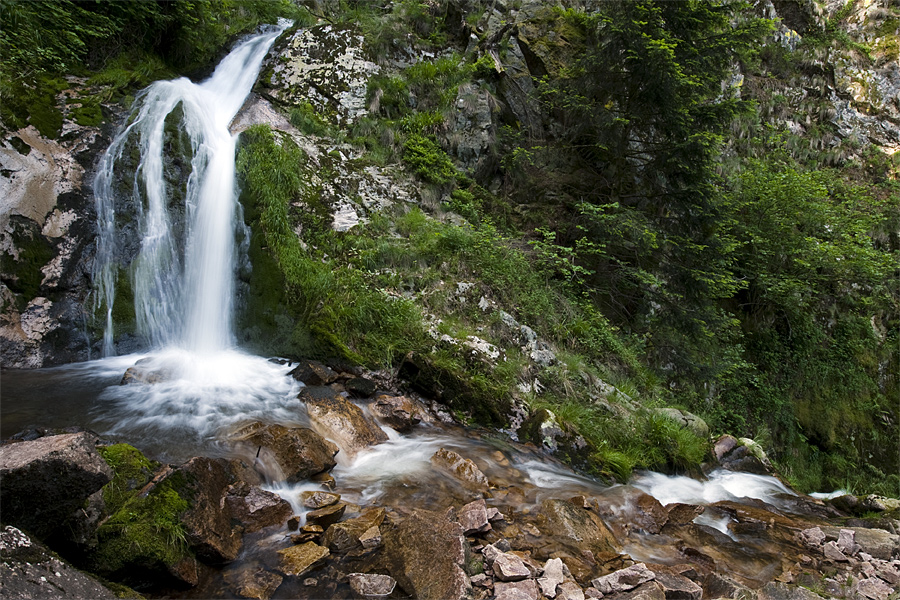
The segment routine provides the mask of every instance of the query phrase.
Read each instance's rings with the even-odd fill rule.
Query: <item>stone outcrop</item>
[[[66,524],[72,515],[84,507],[88,499],[112,479],[113,471],[96,450],[97,436],[89,432],[79,432],[46,437],[0,446],[0,502],[2,506],[4,522],[25,529],[40,537],[47,537]]]

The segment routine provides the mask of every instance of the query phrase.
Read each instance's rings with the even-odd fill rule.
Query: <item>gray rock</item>
[[[465,505],[459,509],[457,519],[463,528],[465,535],[471,535],[477,533],[482,533],[490,530],[491,526],[488,519],[486,506],[484,499],[480,499]]]
[[[892,534],[882,529],[875,529],[854,527],[850,528],[843,528],[822,526],[822,530],[831,541],[839,539],[841,530],[850,530],[854,532],[853,538],[855,543],[859,545],[860,551],[868,554],[875,558],[883,560],[890,560],[895,556],[900,555],[900,536]]]
[[[0,502],[5,523],[26,529],[39,537],[49,536],[69,519],[71,515],[84,506],[86,500],[112,479],[113,471],[96,450],[97,437],[89,431],[42,437],[37,439],[0,446]]]
[[[540,596],[537,585],[533,579],[506,582],[502,581],[495,583],[494,587],[495,599],[520,600],[537,600]]]
[[[770,582],[757,592],[757,600],[822,600],[821,596],[803,587],[779,582]]]
[[[825,542],[826,536],[820,527],[814,527],[803,530],[797,534],[798,540],[802,543],[812,548],[817,548]]]
[[[666,600],[700,600],[703,594],[702,588],[694,582],[684,576],[668,573],[656,572],[655,581],[663,588]]]
[[[356,573],[349,574],[349,583],[352,590],[364,598],[382,598],[391,594],[396,586],[396,580],[388,575]]]
[[[841,529],[837,543],[837,547],[847,556],[854,556],[859,552],[860,546],[855,541],[855,531],[846,529]]]
[[[59,558],[44,546],[14,527],[6,525],[0,534],[0,597],[11,599],[15,598],[41,600],[70,599],[83,599],[112,600],[118,597],[94,578],[78,570]]]
[[[630,590],[604,596],[606,598],[613,600],[665,600],[665,594],[661,586],[654,581],[649,581],[638,586]],[[600,593],[597,589],[592,587],[587,589]]]
[[[317,361],[303,361],[289,373],[293,378],[303,383],[307,386],[324,386],[335,382],[338,378],[338,374],[330,368],[322,363]]]
[[[262,489],[257,486],[249,486],[242,483],[231,485],[226,496],[226,505],[232,518],[236,519],[242,524],[245,533],[251,533],[270,526],[283,525],[292,516],[293,512],[291,505],[277,494]]]
[[[223,578],[233,592],[241,597],[259,600],[269,600],[283,581],[283,577],[277,574],[254,565],[243,565],[235,569],[223,572]]]
[[[709,427],[703,419],[689,412],[674,408],[666,407],[655,409],[655,412],[672,420],[678,424],[681,428],[686,429],[695,435],[706,440],[709,436]]]
[[[644,563],[638,563],[624,569],[621,569],[605,576],[597,578],[591,581],[591,585],[605,595],[631,590],[644,583],[654,580],[656,576],[654,572],[647,568]]]
[[[555,596],[557,600],[585,600],[585,594],[581,587],[574,581],[570,580],[562,582],[558,585]]]
[[[871,600],[887,600],[897,590],[878,578],[870,577],[858,581],[852,588],[858,594]]]
[[[553,598],[557,595],[556,587],[565,580],[564,573],[564,564],[560,558],[548,559],[543,568],[543,575],[537,581],[543,594],[549,598]]]
[[[497,579],[503,582],[519,581],[528,577],[532,574],[521,559],[517,555],[506,553],[500,553],[494,559],[492,565],[493,572]]]

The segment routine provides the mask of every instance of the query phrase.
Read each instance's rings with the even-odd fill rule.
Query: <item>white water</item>
[[[100,228],[95,277],[98,286],[97,307],[106,309],[103,351],[106,356],[114,354],[113,312],[120,267],[126,267],[134,299],[137,333],[154,348],[178,347],[198,353],[220,352],[234,346],[232,333],[236,234],[241,227],[235,187],[235,137],[229,131],[229,125],[249,93],[258,74],[262,60],[282,28],[252,37],[237,46],[218,66],[211,77],[198,85],[185,78],[156,82],[139,94],[127,126],[117,135],[101,161],[95,183],[96,202]],[[164,166],[172,158],[166,133],[166,121],[176,119],[179,106],[184,117],[176,124],[189,138],[193,156],[181,206],[175,205],[176,191],[167,189]],[[129,266],[115,264],[123,232],[139,240],[140,250]],[[140,156],[132,180],[123,186],[120,172],[136,147]],[[132,214],[117,214],[117,208],[126,205]]]

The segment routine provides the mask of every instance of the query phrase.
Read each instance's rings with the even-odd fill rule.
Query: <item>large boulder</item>
[[[0,597],[6,598],[51,599],[83,599],[112,600],[118,597],[97,580],[73,567],[52,553],[46,547],[12,526],[5,526],[0,533]]]
[[[338,451],[338,447],[315,432],[306,428],[290,428],[279,425],[254,422],[243,427],[233,434],[232,439],[257,448],[253,453],[260,452],[262,457],[276,463],[281,472],[279,476],[289,483],[295,483],[314,475],[333,468],[336,464],[334,458]]]
[[[590,510],[578,507],[570,501],[554,499],[542,501],[537,518],[537,523],[540,531],[577,557],[588,550],[597,561],[604,561],[618,555],[620,546],[611,531],[600,517]]]
[[[236,559],[242,544],[240,531],[233,523],[228,511],[224,509],[230,486],[235,482],[226,460],[197,457],[190,460],[173,475],[178,480],[178,492],[184,497],[190,499],[190,507],[181,516],[181,522],[185,530],[187,542],[198,556],[208,562],[215,563],[227,562]]]
[[[458,600],[465,597],[470,588],[469,580],[462,568],[465,558],[463,530],[459,524],[451,521],[446,514],[417,510],[384,535],[385,557],[391,574],[398,582],[405,592],[422,600]]]
[[[0,447],[0,502],[5,523],[26,529],[40,538],[48,537],[69,520],[70,516],[85,505],[87,500],[112,479],[113,471],[96,449],[98,437],[88,431],[42,437],[34,440],[15,443]]]
[[[239,482],[230,486],[226,498],[226,504],[230,517],[240,522],[246,534],[268,527],[278,525],[284,525],[294,512],[291,504],[275,493],[264,490],[257,486],[251,486],[243,482]]]
[[[308,387],[301,391],[299,398],[306,403],[307,411],[313,426],[318,433],[336,442],[344,453],[342,457],[351,461],[361,449],[387,440],[388,436],[374,421],[365,415],[361,409],[346,398],[328,388],[312,388]]]

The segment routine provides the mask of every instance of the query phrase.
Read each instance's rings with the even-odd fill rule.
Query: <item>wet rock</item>
[[[276,525],[282,525],[291,517],[293,510],[288,502],[276,494],[262,489],[256,486],[250,486],[240,483],[232,486],[227,495],[226,502],[231,517],[241,522],[245,533],[254,532],[264,528]]]
[[[577,555],[586,549],[596,557],[618,555],[619,545],[612,533],[600,517],[591,511],[578,508],[570,502],[563,500],[550,499],[542,502],[537,522],[541,532],[554,537]]]
[[[487,491],[489,485],[487,478],[474,462],[469,459],[463,457],[454,451],[441,448],[431,458],[431,463],[434,467],[449,473],[466,486],[471,489]]]
[[[869,495],[861,499],[860,503],[863,509],[868,511],[879,512],[893,511],[900,510],[900,499],[892,498],[876,495]]]
[[[532,574],[519,557],[509,553],[500,553],[493,559],[492,568],[494,574],[496,578],[503,582],[518,581],[528,577]]]
[[[463,533],[460,524],[450,521],[446,514],[416,510],[384,535],[384,555],[390,571],[405,592],[422,600],[459,600],[465,597],[469,589],[469,581],[462,568],[465,558]]]
[[[185,481],[178,491],[181,498],[190,498],[190,507],[181,516],[180,520],[185,532],[188,544],[202,560],[212,563],[220,563],[234,560],[237,556],[242,544],[240,532],[233,524],[228,511],[221,509],[226,503],[226,498],[229,488],[234,481],[226,460],[196,457],[186,463],[169,476],[174,481]]]
[[[367,530],[358,538],[360,543],[364,549],[368,550],[376,548],[382,545],[383,540],[380,529],[375,525]]]
[[[289,531],[296,531],[299,529],[301,521],[302,521],[302,517],[298,515],[293,515],[295,516],[290,517],[287,522],[287,526]]]
[[[275,573],[266,570],[258,566],[248,565],[223,572],[223,577],[226,583],[233,592],[240,597],[258,600],[269,600],[283,581],[283,577]]]
[[[345,553],[355,548],[364,547],[362,537],[368,533],[367,541],[379,536],[378,528],[384,520],[385,512],[383,508],[371,508],[366,510],[358,517],[341,522],[335,523],[328,527],[322,540],[322,544],[326,546],[334,553]],[[369,531],[374,528],[375,532]]]
[[[689,412],[675,408],[667,408],[654,409],[656,413],[666,417],[674,421],[682,428],[705,440],[709,437],[709,427],[703,419]]]
[[[779,582],[770,582],[757,591],[757,600],[821,600],[821,596],[803,587],[793,585]]]
[[[677,526],[688,524],[705,511],[705,507],[696,505],[680,503],[672,503],[665,506],[667,513],[667,518],[666,523]]]
[[[352,590],[364,598],[381,598],[390,595],[393,591],[396,585],[396,580],[388,575],[376,574],[352,573],[349,576],[349,583]]]
[[[344,503],[339,503],[311,511],[306,514],[307,522],[324,527],[327,527],[340,520],[348,506]]]
[[[377,396],[371,407],[372,412],[387,425],[400,432],[405,432],[410,430],[422,421],[417,415],[418,411],[414,402],[406,396],[393,396],[382,394]]]
[[[649,533],[655,534],[659,533],[668,520],[668,513],[661,503],[652,496],[648,494],[641,494],[635,499],[634,506],[633,524],[645,531]]]
[[[286,575],[291,576],[299,577],[307,573],[323,562],[330,554],[329,550],[312,542],[308,542],[303,544],[294,546],[277,551],[280,556],[279,570]]]
[[[495,599],[500,600],[537,600],[540,596],[536,582],[532,578],[527,580],[509,581],[497,581],[494,586]]]
[[[338,374],[327,366],[317,361],[301,361],[299,365],[290,371],[289,375],[308,386],[323,386],[328,385],[334,382],[338,379]]]
[[[118,597],[98,581],[61,560],[47,548],[18,529],[7,524],[0,533],[0,598],[77,599],[88,598],[100,600],[112,600]]]
[[[352,460],[361,449],[388,440],[387,434],[380,427],[364,414],[360,408],[344,397],[326,388],[320,388],[314,392],[307,388],[300,393],[299,398],[306,403],[307,411],[314,428],[321,434],[335,441],[342,450],[347,460]]]
[[[605,595],[607,595],[630,590],[642,584],[655,579],[656,574],[652,571],[643,563],[638,563],[624,569],[621,569],[605,576],[597,578],[591,581],[591,585]]]
[[[153,359],[141,359],[133,366],[128,368],[123,375],[119,385],[144,384],[151,385],[171,380],[175,374],[170,368],[155,368],[150,364],[141,364]]]
[[[241,428],[231,438],[262,450],[267,456],[277,463],[282,472],[285,482],[296,483],[310,476],[333,468],[336,464],[334,458],[338,451],[338,447],[312,430],[304,428],[289,428],[276,424],[269,425],[259,422],[255,422]]]
[[[492,529],[488,519],[487,509],[484,500],[480,499],[467,504],[459,509],[457,520],[463,528],[465,535],[472,535],[476,533],[482,533]]]
[[[4,523],[26,529],[38,537],[47,537],[67,521],[72,514],[83,507],[87,499],[98,491],[112,479],[113,471],[96,449],[97,437],[89,431],[42,437],[37,439],[0,446],[0,499]]]
[[[336,504],[341,500],[340,494],[318,491],[303,491],[299,496],[300,500],[304,507],[311,509],[317,509]]]

